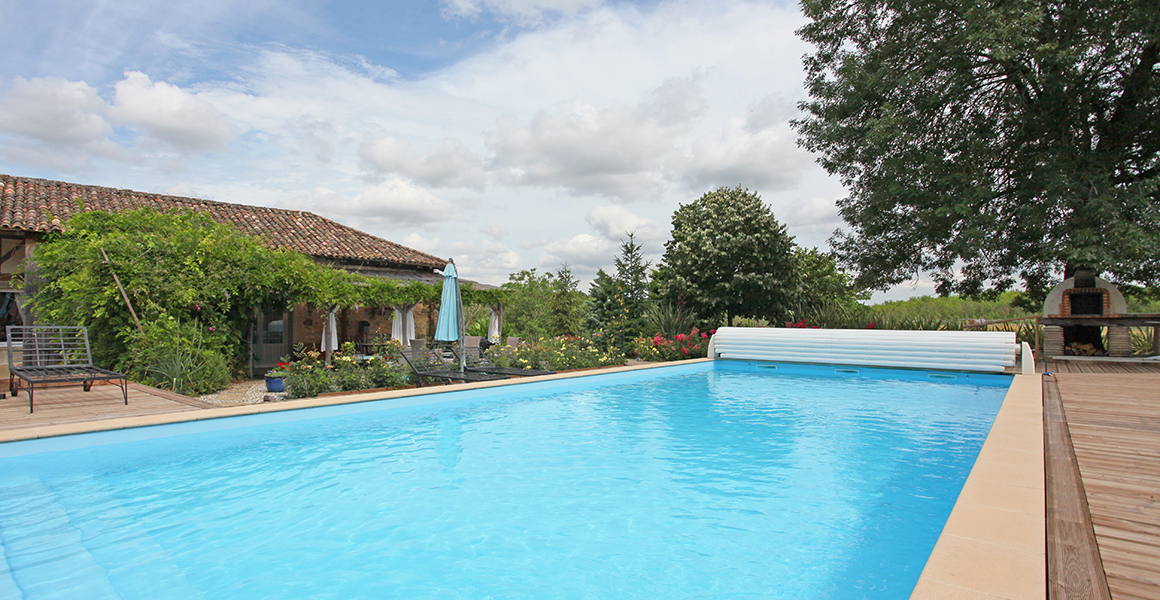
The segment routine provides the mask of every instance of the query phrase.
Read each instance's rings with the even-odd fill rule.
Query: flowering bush
[[[292,371],[293,366],[291,362],[283,362],[279,361],[277,367],[268,371],[265,375],[266,378],[283,378],[290,374]]]
[[[304,351],[300,345],[295,354],[298,360],[286,364],[289,374],[285,379],[285,387],[288,398],[298,398],[311,397],[330,392],[352,391],[401,386],[409,384],[409,372],[389,356],[376,355],[360,360],[355,358],[354,344],[346,343],[341,350],[333,354],[331,364],[327,365],[318,351]]]
[[[613,349],[604,348],[598,341],[587,337],[566,336],[528,341],[515,347],[507,346],[494,346],[488,349],[487,356],[498,366],[520,368],[543,369],[560,371],[564,370],[590,368],[624,364],[624,359]]]
[[[659,334],[651,338],[638,338],[634,343],[634,350],[637,357],[642,360],[655,362],[680,360],[694,358],[702,358],[707,356],[708,343],[711,332],[700,332],[695,326],[688,334],[677,334],[671,340]]]

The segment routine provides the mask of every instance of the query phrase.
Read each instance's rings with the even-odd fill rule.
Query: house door
[[[267,309],[257,311],[257,317],[252,334],[252,349],[253,371],[255,375],[261,375],[265,370],[275,367],[280,360],[291,353],[291,333],[289,329],[290,313],[282,310],[271,310]]]

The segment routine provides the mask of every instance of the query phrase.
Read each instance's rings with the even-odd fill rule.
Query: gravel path
[[[232,383],[229,387],[222,391],[196,398],[200,401],[218,405],[254,404],[269,401],[279,401],[287,399],[285,393],[270,393],[266,391],[264,378],[260,380],[251,380]]]

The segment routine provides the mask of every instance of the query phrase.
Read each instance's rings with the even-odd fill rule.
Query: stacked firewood
[[[1065,346],[1065,354],[1080,356],[1105,356],[1106,352],[1103,350],[1098,348],[1092,344],[1073,342]]]

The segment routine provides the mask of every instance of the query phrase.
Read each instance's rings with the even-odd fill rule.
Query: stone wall
[[[394,311],[392,307],[359,307],[361,308],[340,309],[336,315],[339,343],[359,341],[360,323],[367,323],[367,342],[381,335],[391,337]],[[304,343],[307,348],[318,349],[321,342],[323,330],[327,317],[327,310],[300,304],[294,308],[291,319],[293,323],[293,344]],[[418,338],[429,338],[429,328],[427,307],[421,304],[414,308],[416,334]]]

